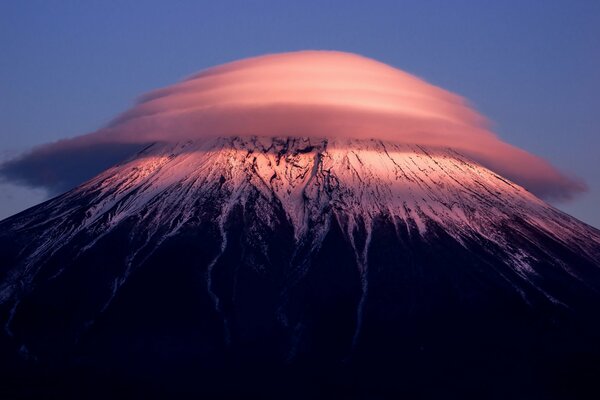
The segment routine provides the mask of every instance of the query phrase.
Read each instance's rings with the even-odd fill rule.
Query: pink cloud
[[[463,98],[390,66],[358,55],[328,51],[303,51],[257,57],[234,62],[205,70],[179,83],[143,95],[134,107],[120,115],[105,128],[88,135],[39,148],[38,152],[62,151],[101,144],[140,144],[158,141],[177,141],[217,136],[299,136],[373,138],[381,140],[451,148],[475,159],[484,165],[541,196],[565,198],[585,189],[584,185],[567,177],[543,160],[502,141],[489,129],[486,119],[471,108]]]

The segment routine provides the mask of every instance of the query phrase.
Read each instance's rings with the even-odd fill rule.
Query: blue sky
[[[576,200],[556,206],[595,226],[600,227],[600,80],[600,2],[596,1],[299,1],[48,1],[4,1],[0,2],[0,156],[5,159],[39,144],[96,130],[129,106],[139,94],[176,81],[206,67],[254,55],[304,49],[330,49],[354,52],[391,64],[463,96],[492,121],[494,130],[506,141],[549,160],[564,171],[584,179],[591,189]],[[2,184],[0,194],[0,219],[40,201],[44,193]]]

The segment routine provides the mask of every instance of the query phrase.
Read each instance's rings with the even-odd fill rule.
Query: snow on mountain
[[[196,214],[199,202],[209,198],[218,198],[213,206],[219,208],[222,224],[235,205],[256,201],[265,203],[260,215],[268,225],[273,219],[272,202],[280,206],[293,227],[297,241],[305,240],[308,233],[320,238],[328,230],[325,216],[334,215],[343,226],[350,240],[360,221],[369,231],[375,217],[387,214],[399,224],[417,228],[413,231],[426,238],[428,223],[440,226],[459,242],[466,238],[486,238],[504,247],[510,245],[510,238],[498,234],[498,228],[521,219],[569,246],[575,247],[592,258],[597,256],[600,235],[597,231],[548,205],[521,187],[467,159],[451,149],[436,149],[371,140],[295,138],[255,138],[209,139],[193,142],[149,146],[134,158],[110,169],[78,188],[46,203],[32,212],[8,220],[3,224],[14,230],[34,229],[42,223],[47,227],[43,235],[47,242],[29,257],[31,262],[58,248],[54,238],[60,238],[59,247],[69,243],[69,238],[84,230],[94,230],[98,239],[130,216],[149,231],[147,237],[172,235]],[[510,261],[517,267],[526,267],[521,255],[515,254]],[[74,208],[63,208],[83,197],[86,202]],[[248,198],[254,189],[260,194],[260,199]],[[590,240],[582,243],[580,237],[586,237]]]
[[[434,148],[363,139],[237,137],[206,139],[172,144],[156,143],[71,191],[0,222],[0,251],[2,256],[0,309],[6,335],[25,353],[51,360],[60,349],[82,347],[93,353],[99,340],[112,340],[122,330],[153,332],[150,320],[137,302],[170,310],[170,320],[180,291],[186,294],[192,311],[174,325],[198,321],[198,335],[213,335],[190,340],[188,347],[219,348],[215,343],[231,348],[260,340],[262,352],[287,361],[324,351],[340,361],[363,348],[371,348],[388,333],[406,327],[405,321],[439,313],[465,318],[463,309],[488,304],[490,309],[514,310],[501,315],[529,315],[529,310],[550,309],[559,314],[596,304],[600,284],[600,232],[544,203],[530,192],[448,148]],[[468,331],[481,315],[494,315],[483,308],[464,321]]]

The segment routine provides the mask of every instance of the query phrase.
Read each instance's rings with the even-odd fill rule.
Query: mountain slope
[[[450,149],[437,149],[367,140],[252,137],[151,145],[132,159],[110,169],[80,187],[0,223],[0,316],[4,324],[6,351],[18,350],[20,357],[62,372],[84,367],[126,380],[162,378],[161,390],[190,387],[193,375],[206,374],[206,391],[233,390],[231,381],[240,382],[241,389],[263,387],[264,371],[300,368],[295,377],[311,376],[310,390],[320,391],[321,379],[339,388],[396,393],[422,386],[424,395],[445,393],[451,388],[460,392],[513,394],[520,389],[553,394],[547,375],[560,375],[573,359],[581,366],[598,359],[598,324],[593,316],[600,304],[600,232],[544,203],[529,192]],[[404,376],[401,388],[387,374]],[[278,394],[288,386],[271,382]],[[340,372],[331,379],[329,368]],[[347,383],[348,375],[361,378]]]

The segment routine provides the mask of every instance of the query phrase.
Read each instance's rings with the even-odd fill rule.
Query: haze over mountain
[[[9,390],[22,394],[24,382],[35,382],[36,393],[108,396],[129,391],[135,396],[309,397],[397,398],[401,396],[428,398],[575,398],[594,390],[600,357],[600,325],[595,317],[600,306],[600,231],[548,205],[535,194],[568,196],[582,188],[545,162],[502,142],[485,128],[485,121],[458,97],[390,67],[353,55],[325,52],[302,52],[240,61],[203,72],[178,85],[146,95],[139,104],[96,133],[43,147],[4,167],[4,173],[27,163],[45,163],[86,151],[77,162],[100,162],[93,157],[102,147],[102,157],[132,155],[70,191],[0,222],[0,315],[4,328],[0,342],[5,373],[14,383]],[[61,180],[22,175],[24,179],[52,186]]]

